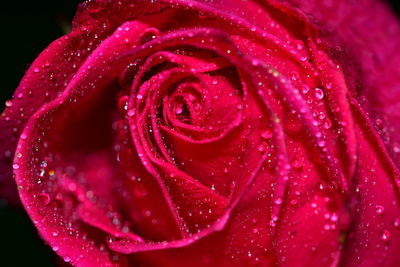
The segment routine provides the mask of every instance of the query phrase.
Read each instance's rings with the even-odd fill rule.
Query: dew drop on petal
[[[50,198],[49,194],[45,193],[41,193],[40,195],[39,193],[39,198],[42,203],[46,205],[50,203]]]
[[[382,215],[384,212],[384,207],[380,205],[378,205],[377,204],[376,209],[377,214]]]
[[[382,130],[384,128],[383,121],[380,119],[376,119],[375,122],[376,128],[380,130]]]
[[[304,159],[302,157],[298,156],[296,156],[291,162],[291,166],[295,169],[299,169],[303,167],[304,163]]]
[[[400,145],[396,143],[396,144],[393,145],[393,152],[397,154],[399,154],[400,152]]]
[[[307,61],[307,57],[304,56],[299,59],[303,62]]]
[[[175,113],[179,115],[180,114],[182,114],[183,110],[183,108],[182,107],[178,107],[175,109]]]
[[[135,114],[135,110],[132,109],[128,111],[127,114],[129,117],[133,117]]]
[[[387,230],[383,230],[381,235],[381,239],[384,241],[388,241],[390,238],[390,232]]]
[[[319,100],[323,99],[324,95],[324,94],[323,90],[319,88],[315,88],[314,93],[315,98],[318,100]]]
[[[320,147],[324,147],[326,143],[324,140],[320,140],[319,142],[318,140],[318,146]]]
[[[332,87],[332,83],[328,83],[324,86],[328,89],[331,89]]]
[[[265,152],[267,150],[267,146],[265,142],[263,142],[258,146],[257,150],[260,152]]]
[[[323,127],[326,129],[330,129],[332,127],[332,123],[329,119],[325,119],[327,120],[323,123]]]
[[[261,137],[268,140],[269,139],[271,139],[273,135],[271,131],[270,130],[266,130],[261,132]]]
[[[305,94],[306,94],[310,91],[310,87],[306,85],[302,85],[301,90],[302,93]]]
[[[332,222],[336,222],[338,219],[338,215],[335,213],[333,213],[330,218],[330,219]]]
[[[7,107],[11,107],[13,104],[11,100],[7,100],[5,103],[6,108]]]
[[[400,230],[400,218],[396,218],[393,225],[397,228],[399,228]]]

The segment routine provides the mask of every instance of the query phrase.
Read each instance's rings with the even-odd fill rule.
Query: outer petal
[[[0,145],[1,149],[0,158],[0,196],[6,198],[13,204],[18,204],[18,200],[15,192],[16,187],[12,178],[12,160],[17,142],[22,131],[27,121],[33,113],[45,103],[50,101],[56,97],[58,93],[62,92],[80,64],[85,58],[89,52],[84,53],[79,57],[74,54],[75,50],[87,46],[89,41],[84,42],[86,34],[78,30],[55,41],[45,50],[41,54],[30,67],[14,94],[13,100],[6,103],[7,108],[3,112],[0,117]]]
[[[397,266],[400,260],[397,254],[400,248],[398,227],[400,214],[399,184],[399,173],[392,160],[399,166],[399,148],[400,72],[398,67],[400,63],[400,23],[383,3],[369,0],[353,2],[349,1],[303,1],[289,0],[303,12],[325,33],[320,40],[334,58],[342,63],[346,71],[346,82],[360,102],[361,107],[353,101],[353,115],[355,116],[358,148],[358,167],[354,182],[353,196],[350,206],[351,226],[343,256],[340,260],[340,265],[347,266],[357,265],[364,266],[375,266],[381,264],[388,266]],[[388,155],[383,145],[384,143],[392,159]],[[367,117],[374,122],[368,122]]]
[[[334,1],[323,1],[313,0],[309,1],[291,0],[285,0],[281,2],[288,2],[296,5],[312,19],[316,25],[328,34],[328,40],[324,39],[325,45],[330,47],[332,54],[342,62],[347,69],[349,83],[357,93],[357,97],[364,108],[368,111],[368,115],[375,124],[386,145],[389,152],[399,167],[400,163],[400,138],[398,134],[400,130],[400,78],[400,68],[400,24],[399,20],[382,1],[371,0],[353,1],[346,0]]]

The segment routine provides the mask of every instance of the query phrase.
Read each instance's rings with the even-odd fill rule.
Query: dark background
[[[45,1],[4,1],[12,6],[5,7],[2,3],[2,13],[0,17],[2,42],[1,62],[1,77],[0,104],[11,98],[13,92],[29,65],[46,46],[54,40],[67,32],[79,1],[75,0],[61,0]],[[24,211],[11,208],[4,201],[0,203],[0,266],[5,267],[34,266],[55,266],[58,258],[39,238],[35,229]],[[387,1],[400,16],[400,0],[386,0]]]

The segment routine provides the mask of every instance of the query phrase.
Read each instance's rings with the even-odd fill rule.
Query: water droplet
[[[267,149],[267,144],[264,142],[263,142],[258,146],[257,150],[260,152],[265,152]]]
[[[298,50],[302,50],[304,48],[304,44],[303,41],[299,40],[300,41],[296,41],[296,47]]]
[[[294,169],[299,169],[303,167],[304,163],[304,158],[300,157],[301,156],[297,156],[292,160],[291,165]]]
[[[303,62],[307,61],[307,57],[304,56],[299,59]]]
[[[68,263],[69,262],[71,261],[71,258],[67,256],[63,258],[64,261]]]
[[[324,147],[326,143],[324,140],[319,140],[318,143],[319,148],[320,147]]]
[[[384,207],[380,205],[378,205],[377,204],[376,209],[377,214],[382,215],[384,212]]]
[[[261,137],[268,140],[269,138],[270,140],[273,136],[272,131],[268,130],[263,131],[261,133]]]
[[[299,79],[299,74],[296,72],[292,72],[291,74],[291,78],[294,82],[295,81]]]
[[[390,238],[390,232],[387,230],[383,230],[381,235],[381,239],[384,241],[388,241]]]
[[[331,228],[330,224],[325,224],[324,226],[324,230],[328,230],[327,231],[331,229]]]
[[[182,114],[183,110],[183,108],[182,107],[178,107],[175,109],[175,113],[179,115],[180,114]]]
[[[200,11],[198,14],[198,17],[201,19],[205,19],[207,17],[205,13],[204,15],[204,13]]]
[[[260,64],[259,60],[255,59],[254,58],[251,62],[253,66],[258,66]]]
[[[128,107],[128,96],[123,96],[118,99],[118,110],[123,114],[127,111]]]
[[[45,205],[49,204],[50,202],[50,198],[49,194],[45,193],[41,193],[40,195],[39,193],[39,198],[41,202]]]
[[[139,93],[136,97],[138,98],[136,99],[142,99],[144,97],[140,94]]]
[[[380,130],[382,130],[384,128],[383,121],[380,119],[376,119],[375,122],[376,128]]]
[[[19,165],[17,164],[13,164],[13,169],[15,170],[19,169]]]
[[[301,87],[301,91],[303,94],[307,94],[310,90],[310,87],[306,85],[302,85]]]
[[[127,114],[129,117],[133,117],[135,114],[135,110],[132,109],[128,111]]]
[[[37,73],[41,70],[37,67],[35,67],[33,70],[33,72]]]
[[[7,100],[5,103],[6,108],[7,107],[11,107],[13,104],[11,100]]]
[[[323,99],[324,95],[324,94],[323,90],[319,88],[315,88],[314,93],[315,98],[318,100],[319,100]]]
[[[332,87],[332,83],[328,83],[324,86],[328,89],[331,89]]]
[[[43,160],[40,165],[41,168],[46,168],[47,166],[47,161]]]
[[[336,222],[338,219],[338,215],[335,213],[333,213],[330,218],[332,222]]]
[[[394,222],[394,226],[397,228],[400,228],[400,218],[396,218]]]
[[[332,127],[332,123],[329,119],[325,119],[327,120],[323,123],[323,127],[326,129],[330,129]]]

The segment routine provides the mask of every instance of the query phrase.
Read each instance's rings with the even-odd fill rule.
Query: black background
[[[75,12],[77,4],[82,1],[74,0],[30,1],[5,1],[12,6],[5,7],[2,2],[2,11],[0,16],[1,42],[2,51],[0,65],[2,69],[0,73],[0,104],[11,98],[13,92],[29,65],[49,43],[66,33]],[[55,266],[55,261],[58,261],[57,256],[40,240],[35,229],[24,211],[12,208],[3,201],[0,205],[0,266],[8,267],[31,266]],[[400,0],[387,0],[393,8],[400,16]]]

